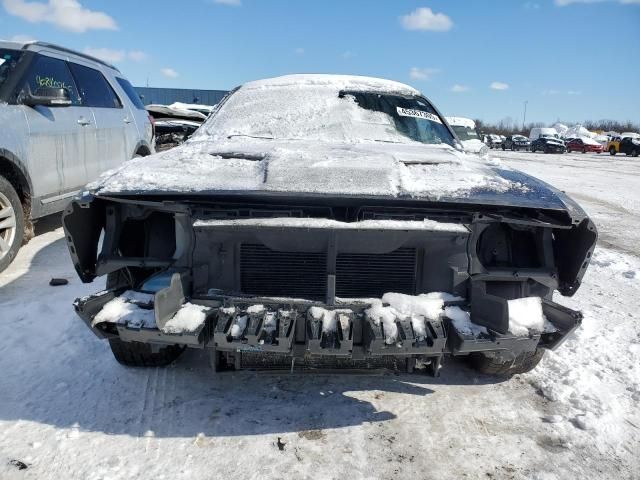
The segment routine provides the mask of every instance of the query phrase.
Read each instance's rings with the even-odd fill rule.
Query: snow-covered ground
[[[476,375],[461,362],[448,360],[439,379],[415,375],[372,374],[358,375],[231,373],[213,377],[202,352],[190,350],[174,366],[164,369],[126,369],[113,360],[107,344],[94,337],[71,310],[72,298],[99,290],[103,283],[82,285],[73,272],[60,229],[50,219],[31,243],[22,249],[16,262],[0,278],[0,479],[80,479],[305,478],[444,478],[545,479],[640,478],[640,316],[637,309],[640,290],[640,162],[636,159],[591,154],[553,155],[493,152],[506,164],[535,174],[573,195],[593,216],[601,232],[601,242],[581,288],[574,298],[557,300],[586,314],[582,328],[533,372],[504,382]],[[49,287],[52,276],[70,279],[67,286]]]

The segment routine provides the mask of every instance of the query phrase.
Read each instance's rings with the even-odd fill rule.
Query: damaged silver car
[[[104,175],[66,208],[63,221],[72,261],[83,282],[107,275],[106,290],[75,301],[75,310],[97,336],[107,339],[118,362],[131,366],[166,365],[175,360],[186,347],[207,349],[215,370],[249,368],[390,368],[406,371],[420,369],[437,375],[446,356],[465,356],[480,372],[508,375],[533,369],[547,349],[556,348],[581,323],[581,315],[552,301],[554,290],[568,297],[577,291],[596,243],[596,228],[581,208],[566,195],[539,180],[462,151],[459,141],[439,111],[419,92],[403,84],[374,78],[321,75],[296,75],[248,83],[231,92],[190,140],[175,149],[132,161]]]

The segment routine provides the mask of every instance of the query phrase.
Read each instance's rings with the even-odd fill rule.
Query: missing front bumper
[[[581,323],[582,317],[580,313],[549,301],[543,301],[543,312],[555,328],[556,332],[519,336],[498,333],[489,329],[486,334],[476,336],[458,331],[446,316],[436,321],[423,318],[423,328],[419,328],[406,318],[397,318],[394,323],[397,330],[395,341],[389,342],[385,325],[377,322],[368,315],[366,302],[330,306],[314,302],[284,299],[223,297],[200,299],[191,299],[191,303],[206,306],[209,312],[202,324],[191,331],[167,332],[156,326],[151,327],[132,322],[108,322],[92,325],[93,320],[106,304],[123,292],[115,290],[109,290],[75,301],[76,312],[96,334],[103,338],[119,337],[123,341],[157,344],[178,344],[196,348],[206,348],[240,357],[255,358],[262,356],[266,365],[280,363],[285,358],[305,364],[323,364],[324,360],[331,358],[344,365],[375,365],[392,360],[404,364],[417,361],[438,364],[444,355],[467,355],[474,352],[493,353],[507,358],[542,348],[555,349]],[[310,313],[313,307],[336,315],[334,328],[325,328],[324,318]]]

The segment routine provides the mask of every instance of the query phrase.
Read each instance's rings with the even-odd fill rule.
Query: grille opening
[[[340,297],[381,297],[384,293],[391,292],[403,293],[411,295],[415,294],[416,282],[417,251],[413,248],[401,248],[392,252],[381,254],[342,253],[337,255],[336,272],[336,295]]]
[[[302,252],[281,252],[272,250],[262,245],[250,244],[242,244],[240,257],[241,289],[244,294],[264,296],[303,298],[313,300],[322,300],[326,299],[327,281],[327,256],[325,252],[312,253]]]
[[[279,252],[258,244],[242,244],[240,248],[240,261],[241,289],[244,294],[262,296],[293,297],[324,301],[327,293],[327,252],[310,253],[306,252]],[[336,295],[340,297],[380,297],[388,291],[415,295],[416,286],[417,250],[413,248],[402,248],[392,252],[383,254],[357,253],[338,253],[336,260]]]

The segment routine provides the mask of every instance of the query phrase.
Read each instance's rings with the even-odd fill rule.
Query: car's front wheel
[[[611,146],[613,147],[610,147],[609,152],[611,156],[615,156],[616,155],[616,151],[615,147]]]
[[[136,367],[160,367],[169,365],[177,359],[184,350],[184,347],[177,345],[170,345],[163,347],[158,347],[154,349],[151,345],[139,342],[125,342],[117,338],[111,338],[109,342],[112,352],[116,360],[122,365]]]
[[[4,178],[0,176],[0,272],[6,269],[14,259],[22,243],[24,231],[24,213],[20,199],[16,191],[11,184]]]
[[[637,149],[634,149],[632,152],[632,156],[634,157],[638,157],[639,153]]]
[[[469,355],[468,360],[472,368],[483,374],[499,376],[509,376],[517,374],[529,372],[535,368],[541,360],[544,355],[544,349],[538,349],[534,352],[528,352],[520,353],[515,359],[506,361],[498,357],[493,357],[483,353],[473,353]]]

